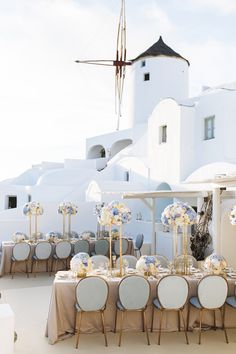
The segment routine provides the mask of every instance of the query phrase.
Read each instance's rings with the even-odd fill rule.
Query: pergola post
[[[151,252],[152,254],[156,254],[156,223],[155,221],[156,217],[156,199],[154,198],[152,198],[152,216],[151,214],[152,220],[152,237],[151,248]]]
[[[213,191],[213,196],[212,221],[212,226],[213,244],[213,248],[215,253],[221,254],[221,203],[221,197],[220,199],[221,192],[220,188],[214,188]]]

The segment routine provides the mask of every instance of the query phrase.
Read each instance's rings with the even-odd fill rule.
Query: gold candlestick
[[[177,256],[178,252],[178,242],[177,231],[177,227],[176,224],[173,228],[173,258],[174,260]]]
[[[65,237],[65,215],[63,212],[63,240]]]

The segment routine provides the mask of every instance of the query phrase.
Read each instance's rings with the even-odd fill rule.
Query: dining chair
[[[133,311],[137,311],[141,312],[142,316],[142,321],[143,329],[146,333],[147,341],[148,345],[150,345],[146,318],[146,309],[150,294],[150,285],[148,281],[143,277],[139,275],[132,275],[124,277],[120,282],[118,289],[118,294],[119,298],[116,304],[115,326],[114,333],[117,329],[118,313],[121,313],[120,332],[118,345],[121,346],[121,343],[123,331],[123,327],[124,313]]]
[[[122,238],[122,248],[121,246],[122,250],[122,255],[125,255],[127,253],[128,247],[128,239],[126,238]],[[113,248],[114,252],[113,250],[114,255],[119,256],[120,254],[120,240],[118,239],[119,240],[115,240],[114,245],[114,250]]]
[[[57,243],[55,247],[55,253],[53,254],[52,261],[52,270],[50,271],[53,271],[53,267],[55,272],[57,270],[58,262],[58,261],[62,261],[62,262],[67,270],[68,266],[68,261],[71,254],[71,244],[69,241],[63,240]]]
[[[73,252],[72,256],[73,256],[78,253],[82,252],[90,254],[89,253],[90,248],[89,241],[85,240],[79,240],[75,242],[73,248]]]
[[[128,265],[126,265],[130,268],[136,269],[134,268],[136,268],[137,258],[135,256],[131,255],[123,255],[122,258],[122,262],[127,261]],[[120,259],[119,257],[116,261],[116,267],[119,268],[120,266]]]
[[[140,256],[142,255],[141,250],[142,244],[143,246],[144,239],[144,235],[142,234],[138,234],[135,239],[134,246],[134,250],[137,257],[139,253],[139,257]]]
[[[32,274],[34,271],[34,275],[36,278],[36,273],[38,265],[38,263],[43,262],[47,263],[46,264],[46,272],[49,272],[49,275],[51,275],[51,273],[49,265],[51,259],[52,251],[52,245],[50,242],[46,241],[43,241],[36,244],[36,245],[32,259],[31,272]]]
[[[25,263],[26,267],[26,271],[27,277],[29,277],[28,262],[29,257],[31,249],[30,245],[28,243],[24,242],[20,242],[15,244],[12,250],[11,263],[10,269],[10,273],[12,276],[12,280],[14,276],[16,263]]]
[[[93,264],[93,268],[96,269],[97,269],[101,266],[103,265],[104,267],[107,263],[109,266],[109,258],[107,256],[101,255],[94,255],[90,257],[91,260]]]
[[[158,339],[158,345],[160,345],[162,326],[163,315],[164,311],[176,311],[178,315],[178,328],[180,332],[180,317],[182,317],[184,331],[185,333],[186,343],[189,344],[186,327],[183,311],[187,302],[189,290],[189,286],[187,281],[185,278],[178,275],[168,275],[162,278],[161,278],[157,286],[156,291],[157,296],[153,300],[153,305],[152,320],[151,331],[153,331],[154,320],[155,310],[159,310],[160,314],[159,332]]]
[[[159,264],[161,267],[166,268],[168,267],[169,262],[168,258],[163,255],[157,254],[156,253],[155,257],[159,263]]]
[[[236,309],[236,285],[235,283],[234,294],[234,295],[230,296],[229,295],[226,299],[226,304],[231,307],[231,308]],[[225,308],[224,310],[224,316],[225,314]]]
[[[219,275],[207,275],[200,280],[198,284],[197,291],[197,296],[191,297],[189,300],[189,305],[190,303],[188,314],[188,329],[189,327],[189,321],[190,311],[191,307],[198,309],[200,314],[199,319],[199,344],[201,344],[202,325],[202,321],[203,315],[204,310],[212,310],[214,315],[214,327],[216,330],[216,310],[220,310],[222,324],[222,328],[224,331],[226,343],[228,343],[228,338],[227,333],[225,328],[224,307],[226,300],[228,292],[228,284],[225,278]]]
[[[82,319],[82,315],[87,312],[99,312],[101,317],[102,329],[103,334],[104,332],[105,345],[108,346],[105,324],[104,313],[106,306],[109,291],[107,282],[104,279],[97,276],[90,276],[80,280],[77,285],[75,290],[76,296],[76,316],[75,333],[77,328],[76,344],[76,348],[78,348],[80,331],[81,323]]]
[[[100,239],[96,241],[95,240],[94,248],[94,252],[91,252],[92,255],[104,255],[106,256],[109,252],[109,241],[105,239]]]

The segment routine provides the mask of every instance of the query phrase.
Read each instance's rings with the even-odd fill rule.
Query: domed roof
[[[131,61],[134,62],[141,59],[142,58],[148,57],[163,56],[179,58],[184,60],[190,65],[189,61],[176,52],[164,43],[164,42],[161,36],[160,36],[159,40],[155,43],[149,48],[144,52],[134,59]]]

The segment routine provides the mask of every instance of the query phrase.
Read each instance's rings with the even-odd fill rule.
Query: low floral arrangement
[[[230,221],[232,225],[236,225],[236,205],[234,205],[231,210],[230,217]]]
[[[45,239],[50,242],[55,242],[60,238],[63,236],[58,232],[52,231],[47,233],[46,232]]]
[[[27,216],[37,215],[42,215],[43,213],[43,209],[40,203],[32,201],[33,202],[26,203],[23,207],[23,214]]]
[[[76,206],[74,203],[70,202],[61,202],[58,207],[58,212],[59,214],[68,215],[73,215],[77,214],[78,210],[77,204]]]
[[[204,268],[211,273],[216,274],[222,274],[224,270],[227,266],[227,263],[223,256],[214,253],[207,257],[204,263]]]
[[[95,238],[95,234],[91,231],[84,231],[80,236],[81,239],[85,240],[89,240],[91,238]]]
[[[197,219],[197,214],[193,208],[186,203],[184,203],[180,201],[174,203],[167,206],[164,210],[161,217],[161,220],[163,224],[169,226],[169,225],[176,226],[191,225],[196,223]]]
[[[92,262],[88,254],[86,253],[80,252],[73,257],[70,262],[70,267],[73,274],[80,277],[85,276],[86,276],[87,272],[91,270],[92,270]]]
[[[143,273],[147,273],[154,274],[157,269],[158,265],[159,265],[159,261],[158,260],[155,256],[144,255],[140,257],[136,264],[136,269],[141,272]]]
[[[15,232],[14,234],[13,232],[12,239],[15,243],[16,243],[25,241],[27,238],[26,234],[25,234],[21,232]]]

